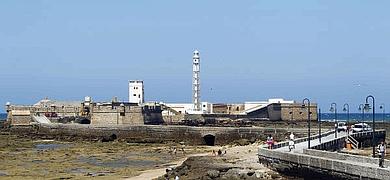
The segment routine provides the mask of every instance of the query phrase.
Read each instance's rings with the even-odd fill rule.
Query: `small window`
[[[133,94],[133,96],[138,96],[135,94]]]
[[[138,95],[138,98],[140,98],[140,95]]]
[[[125,116],[125,113],[124,112],[120,112],[120,116]]]
[[[206,107],[206,105],[203,105],[203,107]]]

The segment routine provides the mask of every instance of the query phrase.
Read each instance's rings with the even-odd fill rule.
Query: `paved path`
[[[308,141],[306,141],[299,143],[295,144],[295,149],[292,150],[292,152],[299,153],[303,153],[303,149],[307,149],[308,145]],[[335,135],[334,133],[327,136],[322,137],[321,139],[321,143],[325,143],[331,141],[335,139]],[[316,146],[320,144],[319,139],[315,139],[310,141],[310,145],[311,147]],[[287,152],[289,151],[289,147],[287,146],[280,148],[274,150],[279,151],[283,151]],[[345,132],[340,132],[338,133],[337,134],[338,139],[339,138],[347,136],[347,133]]]
[[[359,162],[352,160],[342,160],[334,159],[337,161],[345,163],[352,164],[358,166],[363,166],[369,168],[379,168],[379,157],[378,159],[378,163],[365,163]],[[329,135],[321,138],[321,143],[319,141],[319,139],[315,139],[310,141],[310,145],[311,147],[319,145],[319,144],[324,143],[337,139],[335,137],[335,135],[334,133]],[[289,153],[293,153],[304,154],[302,149],[307,149],[308,145],[308,142],[306,141],[303,142],[295,144],[295,149],[294,149]],[[276,151],[289,152],[289,149],[287,145],[286,147],[282,147],[277,149],[273,149]],[[346,137],[348,133],[344,132],[339,132],[337,135],[338,138]],[[382,168],[380,169],[390,170],[390,167],[384,167],[386,168]]]

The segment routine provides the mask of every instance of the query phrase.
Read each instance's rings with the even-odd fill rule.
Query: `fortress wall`
[[[187,144],[202,145],[206,144],[204,137],[210,135],[215,137],[215,144],[218,145],[229,144],[236,140],[247,139],[252,141],[259,140],[265,140],[269,128],[239,127],[241,128],[227,127],[201,127],[179,126],[146,125],[138,126],[119,126],[115,125],[102,127],[103,126],[74,124],[59,124],[45,125],[24,126],[12,126],[10,131],[14,134],[36,137],[34,136],[40,137],[64,139],[73,139],[100,140],[109,139],[114,135],[119,141],[138,142],[184,142]],[[280,134],[285,134],[287,130],[279,129],[277,133]]]
[[[281,119],[285,121],[300,121],[307,120],[308,118],[308,111],[307,107],[303,108],[301,103],[297,103],[293,104],[282,104],[281,107]],[[317,104],[311,104],[310,108],[311,114],[311,120],[313,121],[317,121]]]

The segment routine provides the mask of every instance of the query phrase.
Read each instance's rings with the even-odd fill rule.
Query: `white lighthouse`
[[[193,100],[194,111],[199,111],[201,110],[200,93],[200,60],[199,51],[197,50],[196,49],[193,53],[193,83],[192,87],[193,91],[193,95],[192,102]]]

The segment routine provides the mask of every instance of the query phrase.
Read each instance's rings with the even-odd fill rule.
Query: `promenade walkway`
[[[336,139],[334,133],[333,133],[326,136],[321,137],[321,142],[320,142],[319,138],[311,140],[310,143],[310,145],[311,147],[316,146],[322,144],[320,143],[325,143],[328,142],[332,141]],[[291,149],[293,150],[290,152],[299,153],[303,153],[303,149],[307,149],[308,145],[308,141],[306,141],[299,143],[295,144],[295,149]],[[279,148],[275,149],[276,151],[280,151],[289,152],[289,147],[287,146],[286,146]],[[338,138],[342,138],[347,136],[347,133],[345,132],[341,132],[337,133],[337,135]]]
[[[366,156],[353,155],[344,153],[333,152],[322,150],[316,150],[315,147],[326,145],[330,145],[327,147],[341,147],[347,137],[347,133],[343,132],[337,134],[337,139],[333,132],[327,132],[325,136],[322,137],[321,144],[318,138],[313,139],[309,142],[312,149],[308,149],[308,140],[302,142],[303,137],[299,142],[295,144],[295,148],[290,152],[286,142],[281,142],[280,145],[276,145],[277,148],[271,150],[264,146],[259,148],[259,161],[265,163],[269,166],[273,166],[277,169],[284,169],[293,165],[300,167],[306,167],[306,170],[311,169],[314,171],[332,172],[341,173],[350,178],[389,179],[390,175],[390,161],[385,159],[384,168],[379,168],[379,158],[375,158]],[[360,133],[349,134],[352,136],[369,139],[372,137],[372,132],[364,132]],[[385,130],[378,130],[375,135],[379,138],[385,138]],[[282,167],[284,168],[277,168]]]

